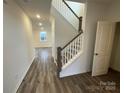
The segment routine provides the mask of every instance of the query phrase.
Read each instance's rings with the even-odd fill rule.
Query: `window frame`
[[[40,42],[46,42],[47,40],[47,32],[45,31],[41,31],[40,34]],[[44,36],[42,36],[42,33],[44,33]],[[43,37],[44,39],[45,40],[42,39]]]

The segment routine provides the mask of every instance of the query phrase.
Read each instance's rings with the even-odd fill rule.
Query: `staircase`
[[[53,7],[69,22],[78,32],[78,34],[69,42],[63,47],[58,47],[57,50],[57,67],[58,65],[57,72],[59,78],[60,76],[60,74],[62,70],[67,68],[70,64],[74,62],[74,60],[78,58],[78,57],[82,52],[82,46],[83,38],[82,23],[82,15],[81,17],[77,16],[77,15],[71,8],[67,3],[65,0],[53,0],[52,3]]]

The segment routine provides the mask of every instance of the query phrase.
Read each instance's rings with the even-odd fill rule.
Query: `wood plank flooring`
[[[38,48],[40,49],[36,49],[36,55],[37,55],[28,72],[18,90],[17,93],[120,93],[120,76],[118,72],[112,70],[111,69],[107,75],[100,76],[94,77],[91,76],[91,73],[86,73],[78,75],[68,77],[60,79],[57,76],[56,71],[56,66],[53,61],[52,57],[51,48]]]

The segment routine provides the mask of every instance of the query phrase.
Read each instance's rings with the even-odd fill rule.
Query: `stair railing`
[[[82,29],[82,16],[79,17],[75,12],[74,10],[73,12],[73,10],[68,4],[65,0],[52,0],[52,4],[55,9],[69,22],[76,30],[80,32]]]
[[[58,67],[57,72],[59,77],[60,71],[61,71],[63,66],[67,64],[69,60],[73,59],[73,57],[79,53],[80,50],[81,52],[82,46],[82,32],[83,34],[82,25],[82,17],[83,16],[79,17],[78,16],[73,10],[66,2],[65,0],[62,0],[63,2],[67,7],[79,21],[78,32],[79,32],[78,35],[77,35],[69,42],[63,47],[62,48],[60,47],[57,48],[57,63]],[[56,1],[59,2],[59,0]]]
[[[83,35],[82,37],[83,33],[82,30],[78,35],[74,37],[74,38],[63,47],[62,48],[60,47],[57,48],[57,61],[58,69],[57,73],[58,71],[58,77],[59,75],[59,74],[63,66],[65,66],[69,61],[73,59],[73,57],[77,55],[82,49],[82,41]]]
[[[75,16],[79,21],[79,25],[78,30],[79,32],[82,31],[82,16],[80,17],[75,13],[71,7],[67,4],[65,0],[62,0],[64,3],[68,8]]]

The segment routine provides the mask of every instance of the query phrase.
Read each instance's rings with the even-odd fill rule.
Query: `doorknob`
[[[96,57],[98,54],[99,53],[95,53]]]

